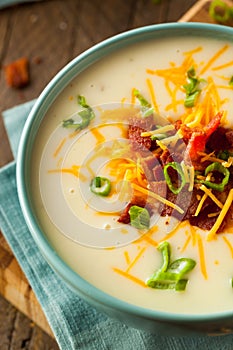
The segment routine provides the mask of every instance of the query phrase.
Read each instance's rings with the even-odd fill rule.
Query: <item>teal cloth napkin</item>
[[[16,165],[15,161],[0,169],[0,228],[25,274],[41,305],[61,350],[67,350],[119,350],[184,350],[233,350],[233,335],[229,335],[214,337],[201,336],[193,337],[172,337],[156,335],[135,329],[129,327],[100,313],[90,306],[69,289],[54,272],[47,263],[39,251],[30,233],[24,220],[18,200],[15,175]],[[4,112],[3,117],[15,159],[17,154],[17,148],[23,125],[34,102],[33,100],[25,104],[18,106]]]
[[[23,3],[30,3],[38,1],[43,1],[41,0],[0,0],[0,9],[3,8],[10,6],[11,6]]]

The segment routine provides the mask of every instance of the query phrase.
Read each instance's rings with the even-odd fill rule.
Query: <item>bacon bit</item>
[[[221,121],[222,115],[223,117],[223,112],[219,112],[208,124],[204,129],[204,130],[206,134],[207,138],[219,127]]]
[[[29,60],[25,57],[23,57],[9,64],[4,67],[5,77],[8,86],[15,88],[20,88],[24,87],[28,85],[30,81],[29,76]]]
[[[200,158],[198,152],[202,152],[205,150],[205,146],[208,139],[213,132],[219,127],[220,123],[223,113],[219,112],[208,124],[204,129],[203,131],[201,130],[194,131],[191,135],[191,136],[188,142],[185,158],[188,160],[189,157],[191,161],[196,161]]]

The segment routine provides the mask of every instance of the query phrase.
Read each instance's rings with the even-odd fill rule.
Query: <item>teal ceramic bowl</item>
[[[24,217],[37,246],[47,261],[55,271],[77,295],[102,312],[131,326],[160,334],[176,335],[203,334],[220,334],[233,333],[233,310],[215,313],[196,315],[170,313],[143,308],[129,304],[103,292],[86,281],[70,268],[55,251],[48,241],[45,234],[41,229],[33,209],[34,203],[31,197],[30,180],[30,165],[32,161],[32,152],[35,145],[35,139],[40,125],[50,106],[69,83],[83,71],[105,56],[131,44],[142,42],[148,39],[183,36],[184,35],[205,37],[209,38],[214,37],[224,40],[233,41],[233,29],[227,27],[215,25],[191,23],[173,23],[169,24],[154,25],[136,29],[114,36],[94,46],[74,59],[59,72],[46,87],[37,100],[28,118],[23,131],[18,151],[17,168],[17,183],[19,199]]]

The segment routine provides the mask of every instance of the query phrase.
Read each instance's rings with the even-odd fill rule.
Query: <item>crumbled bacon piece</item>
[[[131,201],[125,208],[118,219],[118,222],[126,224],[129,224],[130,222],[130,218],[129,211],[131,207],[135,205],[143,208],[145,207],[149,212],[150,215],[152,215],[152,207],[147,201],[144,197],[134,196]]]
[[[155,143],[155,141],[152,141],[150,136],[144,137],[141,136],[142,131],[143,132],[152,130],[154,123],[153,116],[151,116],[144,118],[134,117],[129,120],[128,138],[130,140],[134,150],[152,150]]]
[[[21,58],[9,64],[4,67],[5,77],[8,86],[15,88],[20,88],[24,87],[29,84],[30,79],[29,78],[29,62],[28,58],[24,57]]]

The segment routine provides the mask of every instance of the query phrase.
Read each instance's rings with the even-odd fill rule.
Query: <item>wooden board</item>
[[[133,16],[130,11],[130,6],[127,6],[125,0],[116,2],[112,1],[115,4],[115,9],[109,6],[108,13],[103,13],[104,17],[104,21],[100,23],[96,20],[93,7],[87,0],[83,6],[86,6],[85,13],[91,18],[79,18],[79,28],[72,32],[70,26],[67,27],[66,17],[68,17],[68,10],[77,11],[77,2],[69,0],[67,0],[66,5],[60,1],[55,1],[60,7],[52,7],[52,1],[46,4],[38,11],[40,5],[34,5],[30,8],[25,6],[23,13],[25,18],[19,21],[26,21],[27,17],[35,25],[41,21],[40,25],[46,27],[47,23],[44,23],[46,16],[43,17],[43,11],[49,11],[51,14],[51,21],[55,21],[52,16],[59,18],[59,27],[53,27],[53,32],[49,40],[51,40],[55,35],[57,39],[56,31],[60,31],[61,40],[58,42],[53,41],[49,43],[54,51],[50,55],[57,55],[60,59],[59,63],[51,68],[51,61],[49,57],[46,57],[47,60],[43,69],[44,78],[34,86],[33,93],[26,89],[20,94],[17,92],[13,92],[15,97],[15,104],[17,104],[36,97],[47,82],[66,62],[85,49],[91,44],[103,39],[108,36],[113,35],[116,27],[118,32],[138,26],[166,21],[174,21],[175,11],[179,11],[177,6],[180,6],[179,13],[183,14],[182,9],[189,3],[193,3],[196,1],[177,0],[171,2],[177,4],[172,11],[168,15],[168,1],[162,1],[158,7],[159,11],[152,18],[150,3],[145,10],[145,2],[141,1],[137,2],[137,9],[138,14]],[[9,302],[15,306],[52,337],[53,335],[42,310],[28,282],[19,266],[3,236],[0,231],[0,292]],[[208,11],[211,1],[207,0],[200,0],[186,13],[180,19],[180,21],[207,22],[213,22],[209,16]],[[0,119],[0,167],[12,159],[12,155],[1,118]],[[5,28],[16,23],[19,18],[16,16],[17,8],[13,12],[13,17],[8,16],[8,9],[0,18],[0,29],[1,35],[8,35],[6,29],[1,30],[1,26]],[[11,107],[12,100],[9,100],[8,91],[4,88],[0,79],[0,87],[4,94],[2,108],[7,108]],[[98,27],[99,34],[93,40],[86,25],[86,21],[93,26]],[[109,27],[107,19],[114,15],[114,11],[121,13],[119,20],[121,24],[112,21]],[[67,35],[72,38],[71,42],[65,44],[65,48],[56,46],[65,43],[64,29],[68,31]],[[69,58],[64,58],[62,54],[62,48],[71,53]],[[40,67],[35,66],[33,75],[40,74]],[[15,42],[20,39],[16,31],[15,36]],[[40,54],[36,50],[33,53],[34,57]],[[26,50],[27,44],[26,40],[22,53]],[[50,76],[46,75],[46,68],[50,71]],[[233,5],[230,0],[225,0],[229,5]],[[11,45],[5,38],[5,45]],[[15,58],[13,53],[8,60]],[[3,44],[0,40],[0,52]],[[77,35],[79,42],[73,36]],[[120,2],[122,7],[116,6]],[[110,28],[108,32],[105,32],[106,28]],[[147,17],[143,18],[140,13]],[[43,40],[41,39],[38,34],[38,40]],[[14,52],[13,47],[10,52]],[[0,56],[0,60],[5,58]]]

